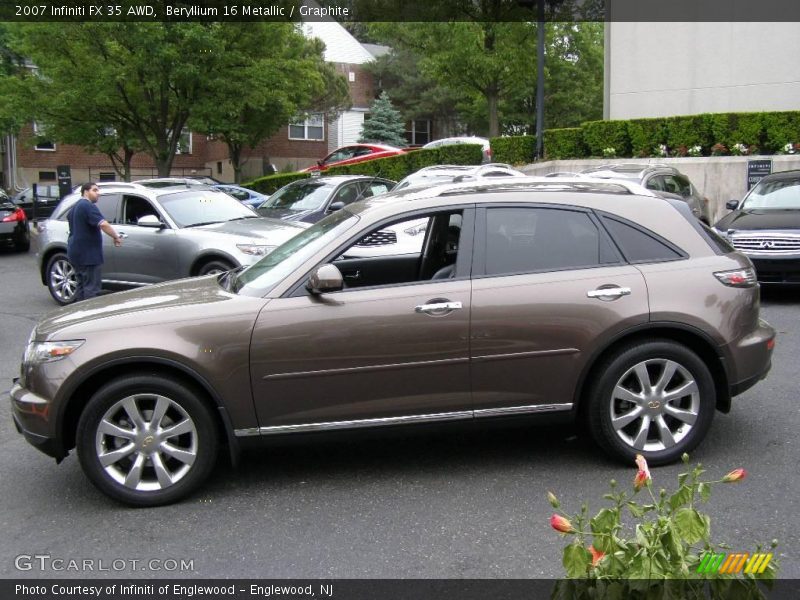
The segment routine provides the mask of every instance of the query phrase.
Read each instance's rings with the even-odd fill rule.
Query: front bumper
[[[795,254],[780,257],[748,254],[747,255],[752,262],[756,270],[757,278],[759,282],[770,284],[800,284],[800,254]]]
[[[19,384],[19,380],[15,378],[13,385],[9,393],[12,405],[12,414],[16,430],[22,434],[29,443],[47,455],[55,458],[58,463],[69,454],[64,449],[60,439],[53,435],[51,431],[51,405],[49,401],[27,390]]]

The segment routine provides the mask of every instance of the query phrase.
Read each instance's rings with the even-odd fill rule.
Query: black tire
[[[30,238],[26,238],[19,242],[15,243],[15,250],[18,252],[28,252],[30,249]]]
[[[77,289],[77,277],[74,268],[70,263],[65,253],[60,252],[53,255],[48,261],[45,272],[45,278],[48,289],[54,300],[61,305],[67,305],[74,302]]]
[[[589,430],[596,443],[611,456],[631,465],[637,454],[642,454],[652,466],[678,461],[683,453],[691,451],[702,441],[709,429],[715,412],[716,396],[714,381],[706,364],[691,350],[685,346],[669,340],[644,340],[621,348],[598,365],[596,376],[589,386],[587,395],[588,409],[585,413]],[[674,392],[673,397],[665,402],[663,392]],[[650,386],[649,391],[641,384],[644,378]]]
[[[236,267],[223,260],[212,260],[202,265],[198,271],[198,275],[201,276],[212,274],[216,274],[231,270]]]
[[[218,448],[217,431],[210,412],[194,389],[170,378],[154,375],[130,375],[111,381],[93,395],[80,417],[77,430],[77,452],[83,470],[92,483],[102,492],[114,499],[133,506],[142,507],[165,505],[182,499],[199,486],[208,476],[216,463]],[[176,434],[159,437],[158,433],[171,428],[176,428]]]

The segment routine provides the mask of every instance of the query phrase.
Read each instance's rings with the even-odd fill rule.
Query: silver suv
[[[708,199],[701,195],[688,177],[675,168],[664,164],[651,164],[623,163],[601,165],[586,169],[582,173],[593,178],[610,179],[621,179],[635,182],[663,197],[669,197],[682,200],[688,204],[693,215],[707,225],[711,224],[711,212]]]
[[[400,190],[410,187],[429,186],[438,184],[454,182],[471,181],[491,178],[512,177],[520,177],[526,175],[505,163],[490,163],[477,166],[461,165],[437,165],[423,168],[409,175],[403,179],[394,187],[393,191]]]
[[[104,252],[103,287],[110,289],[130,288],[190,276],[217,273],[252,264],[276,247],[303,230],[306,226],[257,216],[253,210],[221,191],[205,186],[176,186],[160,189],[151,189],[135,183],[103,184],[97,206],[124,240],[121,248],[114,248],[110,237],[103,236]],[[40,224],[34,240],[42,283],[47,286],[53,298],[61,305],[73,303],[76,289],[75,272],[66,255],[69,230],[67,215],[80,196],[76,193],[64,198],[50,218]]]

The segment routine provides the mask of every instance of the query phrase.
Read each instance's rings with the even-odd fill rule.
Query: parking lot
[[[37,318],[56,307],[35,271],[34,255],[0,250],[0,448],[0,477],[4,496],[1,514],[0,575],[6,578],[78,577],[311,578],[557,578],[563,575],[560,551],[566,543],[548,525],[552,510],[545,497],[548,489],[555,492],[568,512],[576,512],[584,500],[596,511],[611,477],[628,486],[637,471],[611,462],[568,427],[507,427],[481,431],[471,430],[382,432],[296,444],[285,442],[246,456],[236,471],[221,461],[209,483],[183,503],[155,509],[129,509],[113,502],[90,486],[73,454],[60,465],[34,449],[16,432],[11,417],[7,390],[16,375],[26,339]],[[756,544],[777,538],[781,578],[800,578],[800,535],[794,526],[800,507],[800,483],[797,466],[800,408],[797,391],[797,357],[800,353],[800,290],[764,290],[762,315],[779,331],[770,377],[735,400],[730,415],[717,414],[710,434],[692,458],[707,467],[707,479],[717,479],[737,466],[749,471],[744,483],[717,487],[703,511],[711,515],[713,540],[730,544],[732,552],[754,552]],[[653,469],[654,487],[674,489],[682,464]],[[92,569],[61,571],[53,569],[53,559],[91,561]],[[21,555],[49,555],[26,570]]]

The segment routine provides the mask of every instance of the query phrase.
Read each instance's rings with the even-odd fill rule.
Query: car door
[[[124,194],[122,198],[121,217],[116,229],[123,238],[123,244],[116,252],[116,277],[119,282],[134,284],[151,284],[179,277],[177,239],[174,230],[167,225],[161,228],[141,226],[137,224],[139,218],[149,215],[155,216],[166,224],[164,217],[149,199],[135,194]]]
[[[293,293],[273,300],[260,313],[253,332],[251,347],[251,372],[254,400],[262,434],[434,420],[471,419],[468,347],[469,343],[470,295],[469,263],[473,220],[471,209],[458,209],[464,224],[459,234],[462,251],[455,257],[456,271],[451,279],[431,279],[431,273],[439,264],[454,257],[445,253],[451,213],[436,215],[427,234],[425,255],[417,272],[382,285],[349,284],[342,291],[316,296],[306,292],[303,279]],[[323,263],[334,262],[347,251],[346,246],[339,248]],[[362,230],[360,238],[386,225]]]
[[[648,321],[648,298],[644,277],[635,267],[625,264],[596,217],[584,209],[528,205],[492,206],[479,210],[476,233],[472,305],[471,370],[475,417],[518,413],[568,410],[572,408],[576,383],[594,349],[621,330]]]

